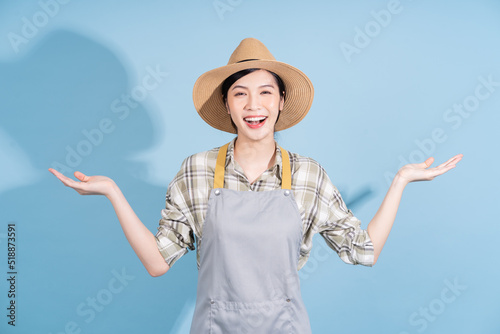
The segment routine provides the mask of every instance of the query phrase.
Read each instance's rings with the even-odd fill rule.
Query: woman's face
[[[226,107],[230,115],[238,130],[238,137],[244,137],[253,141],[259,141],[265,139],[274,138],[274,128],[278,115],[279,111],[283,109],[284,100],[280,97],[278,85],[272,74],[265,70],[257,70],[237,80],[229,89],[227,95]]]

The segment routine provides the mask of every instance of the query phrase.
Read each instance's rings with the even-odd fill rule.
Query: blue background
[[[150,278],[125,238],[110,203],[104,197],[82,196],[61,184],[47,169],[56,164],[67,166],[66,176],[77,169],[89,175],[107,175],[115,180],[144,224],[155,234],[168,185],[186,156],[226,143],[233,137],[207,126],[197,114],[192,104],[192,88],[197,77],[206,71],[226,64],[232,51],[245,36],[259,38],[278,59],[297,67],[309,76],[315,87],[315,100],[307,117],[299,125],[279,133],[276,140],[290,151],[312,157],[323,165],[348,206],[366,227],[382,202],[393,175],[403,164],[421,162],[433,155],[436,166],[458,153],[465,155],[456,168],[432,181],[411,183],[405,190],[393,228],[379,260],[373,268],[345,265],[317,234],[308,264],[300,271],[302,291],[314,333],[500,333],[498,233],[498,155],[500,115],[500,1],[250,1],[246,0],[196,1],[67,1],[0,1],[0,268],[1,333],[188,333],[196,295],[197,274],[195,252],[188,252],[164,277]],[[17,223],[17,327],[7,326],[7,223]],[[103,125],[109,130],[90,145],[84,133]],[[142,89],[144,79],[153,71],[161,72],[154,89]],[[128,106],[119,100],[122,95],[135,92],[137,99]],[[464,103],[469,110],[461,116],[452,107]],[[80,160],[67,152],[80,149]],[[98,311],[89,305],[96,298]],[[116,281],[117,272],[126,277]]]

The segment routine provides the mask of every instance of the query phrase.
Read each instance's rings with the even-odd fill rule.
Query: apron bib
[[[291,189],[291,173],[288,153],[281,148],[283,164],[282,173],[282,189],[258,192],[250,191],[236,191],[223,188],[226,156],[228,143],[219,150],[215,172],[214,186],[210,194],[202,238],[199,242],[200,262],[197,291],[197,296],[190,334],[238,334],[242,333],[275,334],[311,334],[309,318],[301,297],[299,276],[297,272],[300,246],[303,234],[301,217]]]

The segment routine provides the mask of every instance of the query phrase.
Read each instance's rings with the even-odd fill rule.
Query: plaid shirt
[[[366,230],[360,228],[361,223],[346,206],[337,189],[331,182],[322,166],[312,159],[289,152],[292,177],[292,189],[303,223],[303,238],[301,243],[298,270],[304,266],[310,254],[314,234],[319,232],[326,242],[339,256],[345,263],[372,266],[374,259],[372,242]],[[195,235],[197,244],[202,236],[203,224],[208,206],[208,200],[213,184],[216,161],[219,147],[214,149],[192,155],[184,160],[179,171],[168,187],[166,197],[166,208],[162,210],[156,239],[159,251],[170,266],[190,250],[194,250]],[[274,166],[263,173],[254,183],[250,184],[242,169],[234,158],[234,138],[229,145],[227,153],[224,188],[240,191],[268,191],[281,188],[281,151],[276,144],[276,157]],[[198,270],[200,265],[199,247],[196,247]]]

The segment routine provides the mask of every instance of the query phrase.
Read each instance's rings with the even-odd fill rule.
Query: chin
[[[248,134],[248,133],[240,134],[242,135],[252,141],[261,141],[269,138],[273,138],[274,141],[274,132],[267,132],[265,133],[259,133],[261,134],[254,133]],[[239,133],[238,136],[240,136],[240,135]]]

